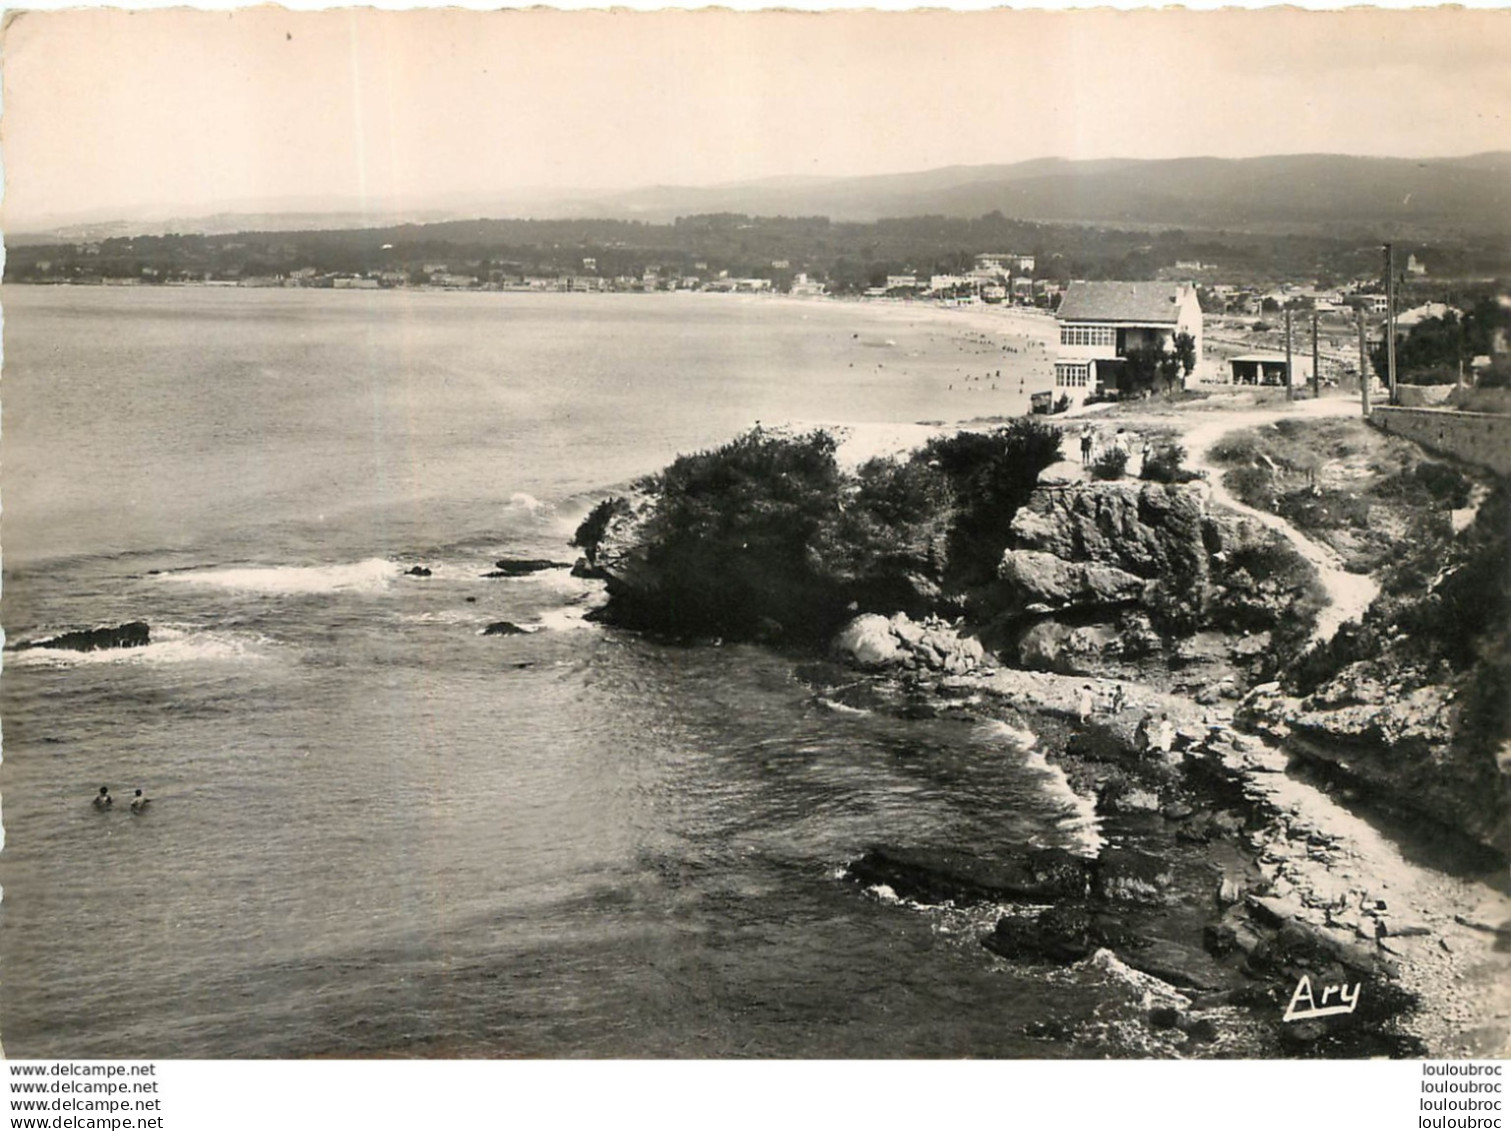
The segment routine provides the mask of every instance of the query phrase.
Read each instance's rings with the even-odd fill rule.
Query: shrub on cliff
[[[630,510],[630,503],[622,497],[611,497],[598,503],[577,527],[570,544],[575,547],[583,549],[590,565],[596,565],[597,551],[611,522]]]
[[[1184,446],[1174,441],[1159,441],[1153,445],[1141,466],[1140,479],[1168,484],[1188,482],[1197,476],[1183,466],[1187,453]]]
[[[856,610],[920,614],[941,611],[943,586],[990,580],[1007,541],[1013,515],[1032,492],[1040,472],[1059,457],[1059,430],[1024,419],[991,433],[963,433],[934,441],[905,460],[875,459],[849,474],[836,464],[834,438],[822,431],[795,436],[757,428],[714,450],[680,457],[665,471],[636,485],[648,502],[636,510],[620,499],[602,502],[580,525],[575,540],[596,567],[605,536],[617,546],[609,569],[610,615],[621,623],[678,634],[817,639],[831,633]]]
[[[1033,493],[1041,472],[1061,458],[1061,431],[1055,427],[1026,417],[1014,420],[1007,426],[989,433],[961,432],[953,436],[936,438],[914,455],[913,460],[936,468],[946,477],[953,493],[955,511],[949,537],[949,575],[952,582],[966,586],[991,582],[1009,540],[1012,518]]]
[[[1235,497],[1247,505],[1257,509],[1274,512],[1277,500],[1274,475],[1265,467],[1246,466],[1234,468],[1223,475],[1223,483]]]
[[[1259,436],[1253,429],[1242,429],[1227,434],[1214,443],[1209,449],[1209,458],[1215,462],[1234,465],[1248,465],[1257,461],[1262,450],[1262,444]]]
[[[1336,698],[1335,679],[1347,690],[1372,684],[1379,689],[1364,702],[1381,708],[1410,699],[1411,693],[1431,685],[1446,687],[1458,711],[1449,742],[1431,738],[1427,728],[1407,729],[1394,738],[1396,762],[1379,764],[1380,772],[1391,782],[1431,781],[1430,790],[1409,789],[1401,801],[1506,852],[1511,851],[1511,797],[1502,754],[1511,735],[1511,576],[1505,548],[1511,543],[1511,490],[1503,483],[1493,488],[1470,528],[1455,535],[1447,521],[1414,524],[1383,574],[1381,592],[1359,625],[1345,625],[1330,642],[1284,670],[1284,681],[1291,694],[1310,695],[1321,691]],[[1452,484],[1444,479],[1441,490],[1452,491]]]
[[[1113,481],[1122,479],[1125,474],[1129,457],[1127,452],[1118,448],[1110,448],[1097,457],[1092,464],[1092,474],[1097,480]]]
[[[823,430],[793,437],[757,428],[717,449],[679,457],[666,470],[641,484],[656,503],[638,536],[647,566],[658,582],[657,592],[629,595],[629,604],[651,602],[657,607],[632,611],[630,619],[679,633],[755,634],[771,620],[785,627],[833,617],[832,606],[842,598],[813,547],[828,541],[824,531],[839,519],[845,483],[834,457],[836,440]]]
[[[955,498],[947,476],[926,461],[876,458],[859,467],[838,520],[823,529],[817,551],[830,569],[861,590],[886,589],[892,579],[910,575],[936,583],[942,576],[947,560],[947,542]],[[911,604],[901,597],[895,603],[899,609]]]
[[[1226,556],[1214,579],[1219,587],[1219,596],[1211,613],[1211,624],[1228,631],[1270,632],[1273,640],[1262,667],[1267,673],[1275,671],[1278,664],[1288,663],[1307,649],[1318,614],[1329,600],[1314,570],[1282,536],[1271,535],[1256,543],[1235,550]]]
[[[1507,564],[1506,546],[1511,543],[1511,490],[1501,484],[1490,493],[1472,526],[1457,535],[1443,516],[1427,516],[1412,526],[1393,559],[1381,573],[1381,592],[1357,629],[1344,628],[1327,648],[1321,648],[1289,677],[1289,686],[1303,694],[1312,692],[1355,661],[1380,659],[1383,653],[1422,672],[1461,673],[1477,668],[1511,664],[1511,570]]]
[[[1461,472],[1445,463],[1424,459],[1413,467],[1404,468],[1378,485],[1374,491],[1382,497],[1423,505],[1440,503],[1450,508],[1466,507],[1472,494],[1472,482]]]

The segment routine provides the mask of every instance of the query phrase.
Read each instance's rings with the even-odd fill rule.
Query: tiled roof
[[[1151,282],[1071,282],[1056,313],[1059,321],[1106,321],[1175,324],[1179,315],[1177,283]]]

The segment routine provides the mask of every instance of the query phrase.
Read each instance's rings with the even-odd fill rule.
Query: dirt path
[[[1411,851],[1320,788],[1288,774],[1290,759],[1283,749],[1252,735],[1237,735],[1225,754],[1209,753],[1245,779],[1244,793],[1275,817],[1263,827],[1251,831],[1250,845],[1261,872],[1296,917],[1350,945],[1376,946],[1399,966],[1401,985],[1421,996],[1422,1008],[1405,1022],[1405,1029],[1421,1038],[1434,1057],[1502,1058],[1511,1053],[1511,897],[1499,889],[1495,879],[1453,875],[1412,859]],[[1084,677],[1001,669],[990,675],[946,677],[945,685],[986,692],[1018,709],[1069,719],[1076,717]],[[1200,733],[1232,722],[1224,708],[1207,709],[1136,682],[1124,682],[1128,707],[1121,720],[1102,715],[1102,725],[1125,728],[1125,740],[1131,742],[1132,716],[1164,711],[1186,733]],[[1382,940],[1376,936],[1375,920],[1360,910],[1365,897],[1381,904],[1392,931]]]
[[[1222,483],[1223,468],[1210,460],[1211,449],[1224,436],[1237,430],[1263,428],[1283,419],[1314,419],[1355,416],[1360,412],[1358,403],[1350,398],[1333,397],[1231,411],[1218,411],[1148,418],[1145,423],[1166,426],[1173,423],[1179,428],[1190,468],[1205,473],[1215,502],[1250,518],[1287,538],[1301,556],[1314,566],[1330,602],[1319,614],[1312,640],[1320,643],[1331,639],[1344,622],[1359,619],[1378,594],[1378,586],[1371,578],[1344,570],[1339,556],[1329,547],[1313,541],[1280,516],[1251,507],[1233,496]]]

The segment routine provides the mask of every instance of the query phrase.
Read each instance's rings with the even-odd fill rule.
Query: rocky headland
[[[1001,912],[982,945],[1007,963],[1112,965],[1158,983],[1146,1016],[1152,1051],[1184,1055],[1438,1055],[1502,1053],[1508,1048],[1505,994],[1473,997],[1469,987],[1500,983],[1511,929],[1511,903],[1479,874],[1504,876],[1507,847],[1506,489],[1461,472],[1477,505],[1467,516],[1463,491],[1402,491],[1354,476],[1351,488],[1381,494],[1379,513],[1357,512],[1375,545],[1393,530],[1399,545],[1356,571],[1381,589],[1360,623],[1321,623],[1335,579],[1321,576],[1309,536],[1248,506],[1225,506],[1226,481],[1186,472],[1100,482],[1061,460],[1052,427],[1021,421],[1004,430],[937,439],[909,457],[840,470],[827,437],[755,432],[718,451],[688,458],[596,509],[578,532],[579,571],[607,582],[606,620],[681,638],[753,638],[869,673],[860,683],[810,664],[816,695],[855,707],[1001,721],[1020,731],[1095,809],[1101,842],[1093,857],[1026,848],[1019,858],[978,858],[964,846],[876,845],[846,870],[859,886],[923,905],[987,906]],[[1313,1020],[1282,1020],[1304,975],[1311,985],[1359,987],[1356,1010]],[[1395,449],[1377,480],[1416,476],[1426,456]],[[1436,565],[1417,589],[1408,573],[1428,553]],[[1377,831],[1403,815],[1404,839]],[[1207,415],[1199,426],[1211,437],[1225,434]],[[1191,464],[1207,469],[1205,441]]]

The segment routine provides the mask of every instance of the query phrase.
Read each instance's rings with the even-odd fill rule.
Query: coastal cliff
[[[1386,571],[1383,592],[1359,624],[1346,626],[1331,643],[1285,673],[1278,683],[1258,686],[1242,705],[1241,722],[1363,789],[1391,807],[1430,819],[1443,829],[1470,837],[1504,854],[1511,851],[1511,495],[1502,484],[1488,493],[1464,529],[1404,546]]]
[[[896,661],[962,672],[983,663],[1100,679],[1132,681],[1210,705],[1243,703],[1238,722],[1398,808],[1420,814],[1502,853],[1510,851],[1511,593],[1506,549],[1511,543],[1511,498],[1504,487],[1478,486],[1399,440],[1374,438],[1353,422],[1285,431],[1269,443],[1329,444],[1358,456],[1345,466],[1353,496],[1314,482],[1302,490],[1268,489],[1271,504],[1350,556],[1354,570],[1369,569],[1382,591],[1361,621],[1318,643],[1312,631],[1328,598],[1314,569],[1275,528],[1215,504],[1208,482],[1086,481],[1061,473],[1058,433],[1028,420],[1006,429],[940,438],[906,458],[871,461],[852,473],[838,467],[831,436],[755,430],[718,450],[686,458],[596,508],[576,533],[584,571],[607,581],[605,620],[674,636],[752,639],[808,648],[822,646],[858,615],[874,620],[841,640],[843,654],[872,668]],[[947,624],[972,650],[921,649],[912,630],[898,631],[898,616]],[[1244,433],[1229,448],[1253,458],[1256,439]],[[1258,452],[1265,467],[1284,462],[1285,452]]]
[[[1361,854],[1347,808],[1291,781],[1296,764],[1324,765],[1345,805],[1361,791],[1390,809],[1428,817],[1452,839],[1506,853],[1511,680],[1506,559],[1511,511],[1504,488],[1478,488],[1471,514],[1459,490],[1411,495],[1420,514],[1381,509],[1345,544],[1365,547],[1382,591],[1365,617],[1327,638],[1316,627],[1330,592],[1284,528],[1216,504],[1208,481],[1093,480],[1073,474],[1039,426],[939,440],[908,457],[839,470],[828,437],[754,433],[603,502],[578,529],[579,569],[607,582],[605,620],[676,636],[720,636],[776,642],[810,657],[820,649],[869,676],[813,675],[819,701],[913,717],[989,718],[1030,737],[1094,810],[1105,839],[1088,861],[987,859],[915,845],[876,845],[848,870],[862,886],[920,902],[1014,904],[982,943],[1008,962],[1112,962],[1176,988],[1173,1010],[1149,1021],[1184,1049],[1215,1039],[1213,1023],[1265,1032],[1261,1043],[1299,1055],[1420,1055],[1418,993],[1442,1001],[1467,929],[1501,929],[1431,905],[1430,888],[1392,853]],[[1371,1010],[1341,1023],[1276,1025],[1276,1003],[1303,971],[1366,985]],[[1041,915],[1027,892],[1040,872],[1076,888]],[[1437,484],[1442,474],[1410,466],[1410,476]],[[1151,744],[1147,729],[1157,716],[1166,733]]]
[[[1266,678],[1305,642],[1323,599],[1313,573],[1280,536],[1257,523],[1213,508],[1205,483],[1168,484],[1133,481],[1041,486],[1013,519],[995,587],[978,593],[972,607],[1000,651],[1020,667],[1072,674],[1151,681],[1203,695],[1236,697],[1239,680]]]

